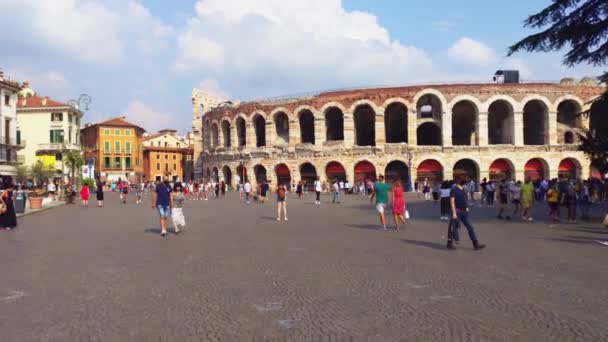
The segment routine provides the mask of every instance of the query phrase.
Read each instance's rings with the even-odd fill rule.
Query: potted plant
[[[35,183],[39,186],[51,177],[53,173],[52,168],[44,165],[41,161],[37,161],[31,168],[31,174]],[[42,208],[43,195],[44,195],[47,189],[38,187],[31,190],[28,194],[30,205],[30,209],[38,209]]]
[[[30,205],[30,209],[40,209],[42,208],[42,204],[43,196],[45,192],[45,190],[40,188],[35,188],[28,193],[28,197]]]

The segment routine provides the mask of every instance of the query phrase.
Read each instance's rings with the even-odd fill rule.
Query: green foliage
[[[525,38],[510,47],[508,51],[509,56],[519,51],[534,52],[543,52],[556,51],[566,48],[567,50],[562,63],[570,67],[582,63],[598,66],[605,66],[608,62],[608,2],[604,0],[553,0],[551,4],[539,12],[528,17],[524,22],[525,27],[541,30]],[[599,130],[595,132],[588,132],[580,136],[581,141],[580,150],[585,152],[598,169],[604,172],[608,171],[608,130]],[[595,115],[608,116],[608,88],[607,92],[593,101],[592,110],[599,110]],[[608,83],[608,71],[598,77],[599,82]],[[587,111],[579,114],[590,117],[591,112]]]
[[[85,178],[81,180],[81,184],[83,185],[87,184],[89,188],[89,189],[93,189],[95,186],[95,181],[93,179],[89,178]]]
[[[18,165],[16,168],[16,175],[17,181],[19,181],[23,183],[26,181],[30,174],[29,170],[28,170],[27,166],[23,165]]]
[[[69,174],[72,182],[73,183],[75,175],[76,170],[79,170],[83,166],[85,162],[80,151],[67,151],[63,156],[63,162],[69,170]]]
[[[55,171],[53,167],[49,165],[45,166],[42,161],[38,160],[40,161],[35,162],[31,167],[31,175],[36,183],[39,185],[45,182],[54,175]]]

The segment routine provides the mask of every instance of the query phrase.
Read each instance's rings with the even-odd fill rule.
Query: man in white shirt
[[[315,203],[316,205],[320,205],[320,196],[322,189],[322,184],[320,181],[319,177],[318,176],[314,183],[315,190],[316,194],[316,199]]]
[[[339,184],[342,184],[342,191],[343,189],[343,182],[337,183],[339,182],[335,181],[332,186],[332,190],[333,194],[332,203],[340,203],[340,192],[341,190]]]
[[[245,200],[248,205],[250,202],[249,197],[250,199],[250,193],[252,188],[251,184],[248,179],[244,185],[244,190]]]
[[[49,181],[47,186],[47,190],[49,195],[54,202],[56,199],[56,187],[53,181]]]

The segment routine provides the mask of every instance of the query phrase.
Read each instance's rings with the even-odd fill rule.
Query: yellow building
[[[146,137],[143,142],[144,148],[144,173],[147,180],[155,181],[160,180],[165,176],[169,177],[172,181],[183,180],[191,180],[191,176],[190,165],[192,161],[193,150],[187,140],[182,140],[176,136],[177,130],[166,129],[158,132],[160,133]]]
[[[24,148],[18,151],[19,158],[23,165],[30,167],[41,160],[47,170],[55,170],[56,176],[68,175],[68,171],[63,164],[63,154],[68,151],[81,151],[80,138],[80,124],[83,113],[79,110],[67,104],[53,100],[47,97],[38,96],[31,90],[26,82],[17,102],[17,139],[21,141],[28,141]]]
[[[134,124],[128,122],[125,117],[119,117],[99,123],[87,126],[81,130],[83,144],[85,152],[85,159],[95,167],[93,172],[96,177],[100,177],[102,181],[108,181],[127,180],[131,182],[138,182],[143,180],[143,158],[142,137],[144,129]]]

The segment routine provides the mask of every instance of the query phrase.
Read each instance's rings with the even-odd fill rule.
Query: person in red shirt
[[[80,193],[82,201],[82,205],[86,207],[88,207],[88,204],[90,192],[88,185],[85,182],[81,188]]]

